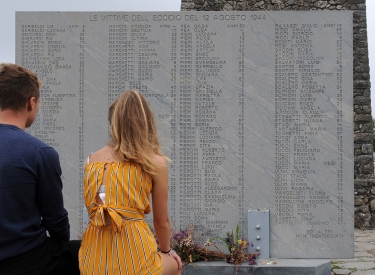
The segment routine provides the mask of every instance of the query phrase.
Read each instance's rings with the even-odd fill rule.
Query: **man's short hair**
[[[28,100],[32,97],[39,99],[40,94],[39,90],[42,84],[35,73],[23,67],[16,64],[6,63],[0,63],[0,109],[2,110],[11,109],[15,111],[22,110],[25,106]]]

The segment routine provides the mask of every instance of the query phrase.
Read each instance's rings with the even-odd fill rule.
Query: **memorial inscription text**
[[[107,109],[110,104],[126,89],[136,89],[143,93],[154,110],[164,151],[172,161],[169,168],[169,214],[174,227],[178,230],[193,222],[196,228],[196,241],[203,243],[209,238],[224,235],[238,224],[246,237],[247,209],[271,209],[271,257],[302,257],[294,247],[305,247],[305,258],[351,257],[352,236],[353,212],[352,65],[352,31],[351,12],[338,13],[242,12],[92,13],[17,12],[16,18],[16,59],[18,63],[36,72],[43,82],[40,114],[29,132],[56,148],[60,155],[63,171],[64,191],[73,231],[78,235],[83,231],[83,196],[82,183],[85,158],[108,141]],[[335,244],[338,238],[342,244]]]

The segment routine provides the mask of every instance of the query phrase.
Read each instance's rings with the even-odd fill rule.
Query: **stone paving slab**
[[[375,273],[375,261],[369,262],[359,261],[361,262],[352,262],[338,265],[340,266],[340,267],[348,269],[350,268],[358,270],[363,270],[361,269],[370,270],[370,269],[374,270],[374,275]]]
[[[367,230],[355,229],[354,253],[355,257],[354,259],[331,259],[331,275],[375,275],[375,230]]]
[[[351,275],[373,275],[375,274],[375,270],[368,270],[366,271],[356,271],[350,274]]]

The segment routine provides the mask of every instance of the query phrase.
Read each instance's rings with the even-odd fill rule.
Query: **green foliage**
[[[232,232],[228,232],[226,233],[227,237],[225,238],[216,237],[220,240],[224,243],[228,250],[230,255],[232,253],[233,249],[238,249],[239,245],[238,241],[240,240],[240,229],[239,225],[237,225],[234,233],[232,229]]]
[[[228,232],[226,233],[227,237],[223,238],[217,237],[217,239],[221,240],[225,245],[227,248],[229,252],[229,256],[227,258],[227,262],[230,263],[237,265],[242,263],[244,260],[248,260],[250,265],[254,265],[256,264],[256,260],[259,254],[258,253],[252,254],[247,254],[246,251],[249,245],[253,246],[254,245],[250,242],[241,238],[240,237],[240,228],[238,224],[235,229],[235,231]]]

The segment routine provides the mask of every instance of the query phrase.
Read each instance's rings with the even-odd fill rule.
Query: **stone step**
[[[267,265],[261,265],[262,260],[258,260],[258,265],[248,265],[246,262],[238,266],[236,271],[236,266],[231,264],[226,263],[223,261],[199,262],[189,264],[184,267],[182,274],[187,275],[238,275],[242,274],[263,275],[331,275],[331,264],[330,260],[324,259],[276,259],[277,264]]]

